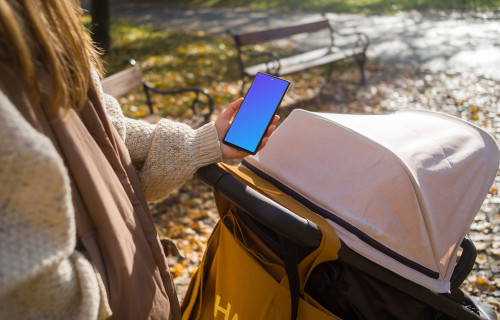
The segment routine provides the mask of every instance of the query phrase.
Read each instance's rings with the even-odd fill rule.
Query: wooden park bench
[[[193,87],[167,91],[158,89],[154,87],[145,80],[141,69],[132,58],[124,62],[131,66],[123,70],[103,79],[102,82],[103,91],[108,94],[116,98],[120,97],[128,93],[132,90],[141,87],[143,88],[146,98],[146,103],[148,106],[150,114],[149,118],[159,117],[154,110],[154,103],[151,96],[152,93],[167,95],[189,93],[194,93],[194,98],[190,106],[196,119],[188,122],[193,126],[198,126],[209,121],[209,119],[214,109],[212,96],[206,90]]]
[[[340,33],[334,30],[328,19],[322,19],[317,21],[249,32],[236,32],[228,29],[229,34],[233,37],[238,51],[238,58],[243,82],[241,90],[243,95],[245,80],[253,78],[257,72],[262,72],[278,76],[283,76],[292,74],[309,69],[329,64],[349,58],[353,58],[358,63],[361,75],[361,83],[365,83],[364,66],[366,59],[366,53],[369,43],[369,38],[364,34],[360,32],[350,33]],[[253,53],[247,51],[245,47],[270,41],[288,38],[295,35],[307,33],[318,32],[326,29],[329,30],[330,41],[328,46],[312,49],[292,56],[281,58],[274,52],[265,52]],[[349,48],[341,48],[335,44],[335,36],[350,37],[354,37],[352,44]],[[255,59],[263,57],[267,57],[267,61],[249,66]],[[329,72],[327,82],[331,73]]]

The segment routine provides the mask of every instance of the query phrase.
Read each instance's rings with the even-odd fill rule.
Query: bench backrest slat
[[[291,36],[296,34],[308,32],[312,32],[327,28],[330,28],[329,21],[325,19],[319,21],[298,25],[282,27],[260,31],[236,34],[233,34],[236,43],[240,46],[249,45],[267,41],[275,40]]]
[[[143,85],[143,75],[141,70],[138,65],[124,70],[105,78],[102,82],[103,91],[108,94],[109,94],[116,98],[121,96],[129,92],[134,89]]]

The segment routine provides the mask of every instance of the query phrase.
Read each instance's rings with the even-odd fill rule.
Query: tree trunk
[[[110,34],[110,7],[109,0],[91,0],[92,35],[92,38],[96,45],[105,51],[109,49],[111,43]]]

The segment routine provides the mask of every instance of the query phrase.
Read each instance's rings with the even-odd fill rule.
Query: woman
[[[244,153],[220,143],[242,99],[233,103],[215,121],[195,130],[185,125],[164,119],[154,125],[124,117],[116,101],[102,92],[98,75],[101,69],[100,59],[79,22],[79,6],[71,0],[0,0],[0,319],[50,318],[55,319],[91,319],[112,317],[118,319],[180,319],[180,309],[164,255],[148,210],[147,201],[160,200],[185,182],[199,167],[228,158],[245,157]],[[276,117],[264,140],[264,144],[275,127]],[[141,172],[134,171],[134,164],[140,164]]]

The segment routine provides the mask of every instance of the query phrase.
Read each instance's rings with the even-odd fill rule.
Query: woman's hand
[[[227,132],[231,124],[234,114],[237,112],[243,101],[243,97],[230,104],[226,110],[216,118],[215,122],[215,126],[217,130],[220,143],[221,152],[224,159],[243,158],[249,155],[249,153],[243,151],[229,146],[223,143],[222,140]],[[266,144],[269,138],[269,137],[276,128],[276,122],[281,118],[277,115],[275,115],[273,120],[266,133],[259,148],[259,150],[263,148]]]

